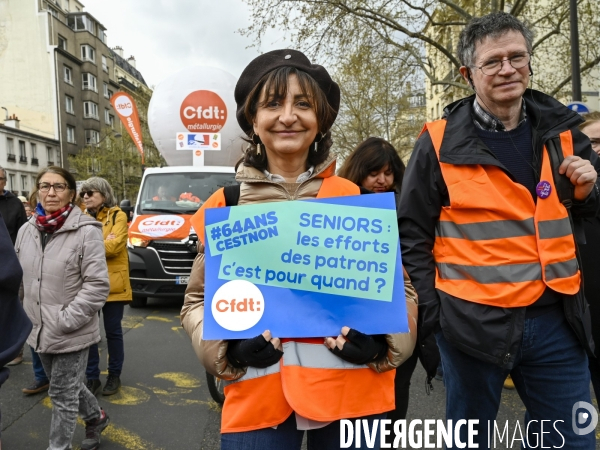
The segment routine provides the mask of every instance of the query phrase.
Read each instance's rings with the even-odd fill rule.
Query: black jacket
[[[19,228],[27,221],[26,213],[23,204],[19,198],[9,191],[5,191],[4,195],[0,195],[0,213],[4,217],[4,222],[8,231],[13,244],[14,245]]]
[[[400,232],[403,263],[419,296],[419,331],[423,339],[441,329],[446,339],[459,349],[477,358],[511,369],[520,344],[526,308],[501,308],[479,304],[454,297],[435,288],[435,264],[432,252],[435,238],[435,227],[439,219],[441,208],[449,205],[448,191],[429,135],[426,131],[417,141],[403,180],[400,205]],[[577,129],[577,125],[583,121],[579,115],[545,94],[528,89],[524,96],[528,120],[532,127],[532,143],[536,160],[540,162],[543,145],[564,131],[571,130],[574,143],[574,153],[582,158],[589,159],[600,173],[600,162],[592,149],[588,138]],[[472,117],[473,96],[450,104],[445,111],[447,122],[439,158],[443,163],[490,165],[500,167],[514,180],[510,173],[478,137]],[[566,317],[584,347],[589,351],[593,350],[589,310],[582,291],[574,296],[567,296],[563,302]],[[579,237],[582,218],[595,216],[600,205],[599,183],[585,201],[572,203],[571,213],[575,220],[575,235]]]
[[[579,247],[581,254],[585,291],[585,296],[590,308],[592,323],[592,331],[595,343],[600,343],[600,217],[595,217],[584,220],[584,224],[586,244]],[[596,357],[600,356],[600,345],[596,345]]]
[[[0,213],[0,255],[2,255],[2,261],[0,265],[0,386],[8,376],[8,369],[3,367],[19,354],[32,328],[31,322],[24,311],[19,298],[18,293],[23,273],[1,215]]]

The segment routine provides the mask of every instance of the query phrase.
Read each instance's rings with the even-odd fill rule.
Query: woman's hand
[[[228,341],[227,358],[232,366],[238,368],[249,367],[266,368],[276,363],[281,359],[283,352],[281,349],[281,343],[279,338],[272,338],[270,331],[266,331],[252,339],[232,340]]]
[[[115,234],[111,232],[106,238],[105,240],[111,240],[116,239],[116,235]]]
[[[325,338],[324,344],[337,356],[349,362],[356,364],[366,364],[375,360],[382,356],[387,349],[385,342],[376,339],[370,335],[366,335],[345,325],[341,330],[341,334],[335,339],[331,337]]]

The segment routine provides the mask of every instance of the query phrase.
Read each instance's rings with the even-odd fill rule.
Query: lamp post
[[[572,76],[572,101],[581,101],[581,89],[580,66],[579,41],[577,7],[577,0],[570,0],[570,24],[571,46]]]

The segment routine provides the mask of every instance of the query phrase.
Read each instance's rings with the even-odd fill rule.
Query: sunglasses
[[[86,194],[88,197],[88,198],[93,196],[94,194],[95,193],[100,191],[89,190],[87,191],[83,191],[79,193],[79,196],[83,199]]]

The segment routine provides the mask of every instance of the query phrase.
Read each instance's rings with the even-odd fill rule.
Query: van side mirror
[[[127,221],[128,223],[132,221],[133,216],[133,212],[134,208],[131,205],[130,200],[126,199],[125,199],[120,202],[120,208],[126,213],[127,217]]]

